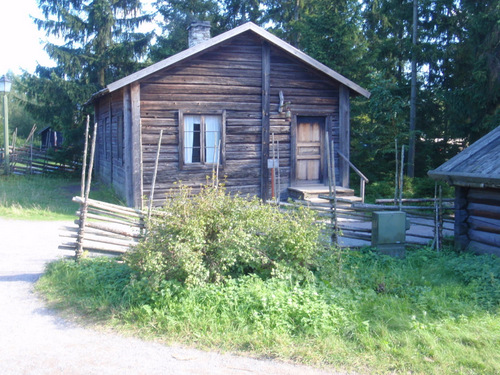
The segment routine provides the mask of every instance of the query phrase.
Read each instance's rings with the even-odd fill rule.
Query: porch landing
[[[329,187],[322,184],[308,184],[304,185],[288,187],[289,195],[292,199],[311,201],[312,202],[324,203],[328,202],[328,200],[320,198],[320,196],[329,196]],[[349,188],[345,188],[340,186],[336,186],[335,189],[337,196],[337,201],[341,203],[346,203],[350,204],[356,202],[361,202],[361,198],[354,195],[354,190]]]

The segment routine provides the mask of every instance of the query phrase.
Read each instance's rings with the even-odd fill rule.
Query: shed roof
[[[495,187],[500,187],[500,125],[498,127],[446,162],[437,168],[428,172],[428,175],[433,179],[445,181],[453,185],[464,186]]]
[[[231,30],[210,39],[149,66],[121,79],[109,84],[106,88],[93,95],[93,99],[110,92],[118,90],[132,83],[157,72],[162,69],[169,67],[175,64],[206,51],[248,31],[255,33],[271,44],[287,52],[313,68],[323,73],[351,89],[355,93],[370,98],[370,92],[323,64],[262,28],[251,22],[248,22]]]

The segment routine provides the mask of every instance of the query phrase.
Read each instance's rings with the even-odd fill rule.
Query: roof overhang
[[[500,176],[486,176],[482,174],[473,173],[455,172],[440,172],[436,170],[432,170],[428,172],[428,176],[433,179],[446,182],[451,185],[456,186],[468,187],[491,188],[500,188]]]
[[[93,94],[90,98],[84,105],[88,105],[92,103],[97,99],[105,95],[110,92],[108,88],[107,87]]]
[[[116,91],[134,82],[142,79],[157,72],[162,69],[166,68],[211,49],[245,32],[250,31],[256,34],[273,45],[289,53],[313,68],[318,71],[323,73],[349,88],[355,94],[370,98],[370,92],[323,64],[262,28],[250,22],[244,24],[174,55],[149,66],[121,79],[109,84],[106,88],[94,94],[87,103],[91,102],[103,95]]]

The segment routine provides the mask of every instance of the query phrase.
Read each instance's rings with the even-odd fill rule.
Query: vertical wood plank
[[[113,98],[113,93],[110,94],[110,99],[108,103],[108,108],[109,124],[108,122],[110,139],[109,145],[110,149],[110,185],[113,186],[114,176],[114,170],[115,166],[114,164],[113,145],[115,138],[113,132],[113,110],[112,106]]]
[[[464,187],[456,186],[455,189],[455,223],[454,227],[455,241],[455,246],[457,250],[461,251],[465,249],[469,243],[467,219],[468,219],[467,204],[467,194],[469,189]]]
[[[224,167],[226,162],[226,114],[226,110],[223,110],[222,114],[221,135],[221,150],[219,151],[220,159],[219,164]]]
[[[142,195],[143,197],[143,187],[142,164],[142,142],[140,104],[140,82],[135,82],[131,84],[131,108],[132,130],[132,167],[134,202],[134,207],[141,209],[143,208]]]
[[[328,150],[330,142],[333,140],[333,119],[331,115],[326,116],[325,123],[325,133],[322,140],[322,148],[323,152],[322,159],[322,167],[321,165],[322,171],[323,179],[328,178],[331,173],[331,168],[328,167],[328,162],[331,161],[330,155]],[[330,183],[330,180],[327,181]]]
[[[124,143],[125,150],[124,155],[125,186],[125,197],[128,207],[135,205],[134,198],[134,192],[132,162],[132,131],[131,98],[130,87],[128,86],[123,89],[123,109]]]
[[[339,96],[339,151],[349,159],[350,159],[350,109],[349,88],[343,85],[340,85]],[[348,188],[349,186],[349,164],[341,157],[339,161],[340,186]]]
[[[179,170],[182,170],[184,166],[185,162],[184,161],[184,146],[185,148],[184,141],[184,113],[181,109],[178,112],[178,129],[179,151],[179,167],[178,165]]]
[[[264,42],[262,45],[262,135],[261,174],[261,197],[265,202],[269,197],[269,172],[267,166],[267,161],[269,157],[270,129],[270,71],[271,67],[270,60],[270,47],[268,43]]]
[[[296,184],[297,176],[297,170],[296,172],[297,164],[297,152],[296,148],[297,142],[297,117],[295,114],[292,118],[291,122],[290,149],[290,185],[293,186]]]

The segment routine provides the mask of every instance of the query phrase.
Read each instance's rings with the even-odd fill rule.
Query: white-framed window
[[[184,113],[180,112],[179,118],[180,124],[180,131],[179,135],[180,141],[180,147],[181,165],[188,165],[223,164],[223,160],[225,119],[224,113],[212,114]]]

